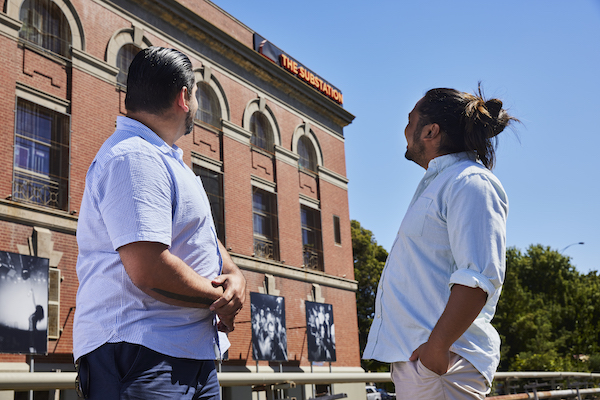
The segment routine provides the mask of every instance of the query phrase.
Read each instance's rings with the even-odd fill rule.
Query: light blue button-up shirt
[[[491,324],[500,294],[505,274],[505,244],[508,198],[498,179],[469,153],[455,153],[432,159],[403,220],[381,276],[377,292],[375,314],[363,358],[391,362],[408,361],[413,351],[428,340],[430,334],[444,310],[453,284],[482,288],[487,294],[487,302],[475,321],[449,349],[466,359],[491,383],[499,361],[500,337]]]
[[[199,359],[214,359],[217,339],[213,313],[207,309],[172,306],[150,297],[133,284],[124,268],[117,250],[120,246],[139,241],[158,242],[169,246],[170,252],[180,258],[201,276],[212,279],[220,273],[222,263],[209,202],[200,180],[182,160],[182,150],[175,146],[170,146],[143,124],[125,117],[118,117],[116,131],[102,146],[88,170],[77,230],[79,253],[77,264],[79,283],[74,324],[74,354],[75,360],[108,342],[126,342],[143,345],[160,353],[175,357]]]

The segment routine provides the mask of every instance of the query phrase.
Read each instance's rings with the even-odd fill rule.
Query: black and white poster
[[[47,259],[7,252],[0,252],[0,353],[43,354],[47,354],[48,288],[49,260]]]
[[[287,361],[287,339],[285,319],[285,303],[283,297],[257,293],[251,293],[251,311],[253,356],[253,360],[283,361]]]
[[[308,354],[309,361],[327,361],[332,362],[336,361],[335,330],[333,316],[332,305],[328,304],[305,301],[307,332]]]

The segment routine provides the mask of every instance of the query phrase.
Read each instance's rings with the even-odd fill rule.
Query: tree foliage
[[[356,294],[357,307],[359,327],[359,341],[361,354],[363,353],[366,343],[370,327],[373,320],[375,308],[375,299],[379,280],[388,255],[387,251],[383,247],[378,245],[372,232],[362,227],[358,221],[352,220],[351,225],[352,242],[353,250],[354,272],[355,278],[358,282],[359,289]],[[372,360],[363,360],[362,365],[365,370],[388,370],[387,366]]]
[[[570,259],[557,251],[541,245],[531,245],[524,254],[516,248],[508,248],[507,253],[507,271],[504,285],[493,324],[499,332],[502,338],[500,371],[600,371],[600,277],[596,271],[585,274],[579,274],[570,263]]]

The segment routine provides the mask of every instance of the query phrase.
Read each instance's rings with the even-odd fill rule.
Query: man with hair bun
[[[391,363],[392,375],[398,399],[444,399],[483,399],[489,391],[500,358],[500,337],[491,324],[499,298],[505,274],[505,244],[508,198],[500,182],[490,171],[494,164],[496,137],[514,118],[509,116],[498,99],[485,100],[480,91],[474,95],[451,89],[430,89],[410,113],[405,132],[407,147],[405,157],[427,170],[407,210],[381,276],[377,293],[375,314],[363,357]]]
[[[200,180],[183,161],[183,152],[174,142],[192,132],[194,116],[198,107],[194,75],[189,58],[177,50],[152,46],[139,52],[129,67],[126,99],[127,117],[118,117],[116,130],[101,147],[88,170],[77,230],[79,253],[76,267],[79,283],[73,332],[74,354],[78,370],[77,387],[79,396],[92,400],[142,399],[147,400],[171,399],[218,400],[220,396],[214,360],[226,350],[227,338],[217,332],[234,330],[234,319],[245,299],[245,279],[217,237],[208,199]]]

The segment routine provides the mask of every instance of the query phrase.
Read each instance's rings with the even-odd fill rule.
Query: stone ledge
[[[8,221],[31,226],[37,226],[50,229],[50,230],[74,235],[76,233],[78,217],[67,213],[33,205],[26,204],[13,201],[0,199],[0,220]]]
[[[316,283],[323,286],[350,291],[358,291],[358,285],[357,281],[335,276],[329,275],[323,272],[317,271],[286,265],[282,263],[259,259],[238,254],[232,253],[231,256],[234,262],[240,269],[245,270],[262,273],[266,273],[281,277],[309,283]]]

